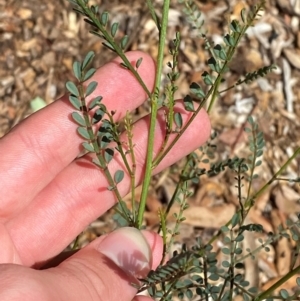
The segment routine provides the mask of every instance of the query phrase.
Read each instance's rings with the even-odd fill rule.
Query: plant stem
[[[257,301],[260,301],[266,299],[273,291],[277,289],[283,284],[287,282],[291,277],[300,273],[300,266],[297,266],[296,268],[292,270],[280,279],[265,291],[260,294],[258,294],[260,295],[253,300]]]
[[[258,148],[257,145],[257,135],[256,130],[253,125],[254,124],[251,124],[251,128],[253,140],[253,146],[254,150],[252,151],[253,153],[253,157],[250,164],[251,164],[251,166],[249,180],[247,192],[247,195],[246,200],[248,200],[250,195],[251,190],[253,181],[253,177],[256,165],[257,155],[256,156]],[[250,149],[252,149],[251,146]]]
[[[165,0],[163,6],[162,21],[160,29],[159,42],[158,56],[157,61],[157,68],[155,82],[155,87],[150,99],[151,103],[151,110],[150,125],[148,133],[149,133],[147,147],[147,153],[145,171],[144,179],[142,189],[141,197],[138,211],[137,224],[137,228],[140,228],[142,224],[146,203],[153,165],[152,165],[154,142],[154,136],[156,124],[158,105],[159,90],[161,82],[162,69],[163,65],[164,51],[168,21],[168,15],[170,3],[170,0]]]

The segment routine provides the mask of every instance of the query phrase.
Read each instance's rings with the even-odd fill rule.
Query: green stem
[[[166,218],[166,213],[161,210],[159,210],[158,215],[159,213],[160,222],[161,220],[160,228],[162,232],[163,246],[162,258],[160,262],[160,266],[161,264],[162,266],[165,261],[165,257],[169,254],[167,254],[167,235]]]
[[[257,301],[260,301],[266,299],[271,293],[277,289],[283,284],[287,282],[291,277],[300,273],[300,266],[299,266],[292,270],[283,277],[280,279],[265,291],[260,294],[258,294],[260,295],[253,300]]]
[[[231,240],[230,245],[230,265],[229,269],[230,281],[230,301],[233,299],[234,281],[234,255],[235,255],[234,251],[235,251],[233,230],[231,228],[230,232],[230,236]]]
[[[183,184],[187,181],[183,178],[186,177],[186,174],[189,168],[190,159],[191,160],[192,160],[190,155],[189,155],[181,172],[181,175],[179,181],[176,186],[175,190],[169,202],[165,211],[165,219],[167,219],[167,217],[179,194],[179,193],[182,189]],[[161,225],[158,230],[158,234],[159,233],[161,229]]]
[[[138,211],[137,224],[137,228],[140,228],[142,224],[146,203],[151,176],[152,171],[153,167],[152,165],[154,142],[154,138],[156,123],[158,107],[159,87],[160,89],[162,71],[164,54],[164,50],[166,38],[167,29],[168,21],[168,15],[170,3],[170,0],[165,0],[163,6],[162,20],[160,33],[159,40],[159,45],[157,63],[157,68],[155,82],[155,88],[154,92],[151,96],[151,112],[149,132],[147,147],[147,153],[145,171],[144,179],[139,207]]]
[[[135,223],[136,217],[135,199],[135,195],[136,175],[135,177],[136,169],[136,160],[135,156],[133,140],[132,127],[132,120],[129,116],[129,114],[128,113],[126,119],[127,121],[125,122],[128,122],[128,126],[126,127],[126,131],[129,143],[129,152],[131,157],[132,165],[130,176],[131,178],[131,199],[132,209],[134,221]]]
[[[253,153],[253,157],[251,163],[251,167],[248,186],[247,193],[246,201],[247,199],[248,201],[250,194],[251,190],[253,181],[253,177],[256,165],[257,155],[257,148],[258,150],[257,143],[257,133],[255,128],[252,123],[251,126],[253,141],[253,146],[254,148]],[[248,210],[247,206],[246,207]]]
[[[208,286],[208,282],[207,267],[207,257],[205,257],[203,261],[203,272],[204,280],[204,284],[207,289]],[[208,301],[209,301],[209,297],[208,293],[205,293],[205,300]]]
[[[207,111],[208,115],[210,113],[213,106],[213,104],[214,104],[218,94],[218,89],[221,82],[222,77],[221,74],[223,73],[220,73],[217,78],[214,84],[214,89],[213,91],[211,100],[208,107]]]

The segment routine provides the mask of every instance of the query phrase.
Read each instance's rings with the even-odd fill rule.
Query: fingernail
[[[147,241],[140,231],[135,228],[128,227],[124,227],[116,230],[108,235],[98,246],[98,250],[116,264],[120,268],[125,272],[137,278],[145,278],[149,272],[151,268],[152,260],[152,255],[150,247]]]

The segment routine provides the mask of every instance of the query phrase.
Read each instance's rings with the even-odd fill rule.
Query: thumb
[[[136,294],[137,290],[131,283],[138,283],[137,278],[145,277],[151,269],[155,269],[159,263],[162,252],[162,240],[157,234],[146,231],[142,234],[138,229],[126,227],[117,230],[104,237],[95,240],[90,245],[76,253],[58,266],[56,272],[65,279],[66,271],[70,276],[67,282],[68,288],[61,282],[60,288],[66,292],[67,296],[66,300],[88,300],[131,301]]]

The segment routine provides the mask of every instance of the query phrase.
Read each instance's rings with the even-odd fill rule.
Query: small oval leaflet
[[[95,68],[92,68],[88,70],[84,76],[83,81],[85,81],[89,79],[95,74],[96,70]]]
[[[218,62],[212,57],[208,59],[207,62],[209,66],[211,69],[212,70],[216,72],[220,72],[220,68]]]
[[[106,148],[104,152],[104,155],[106,163],[109,163],[112,159],[114,154],[114,150],[111,148]]]
[[[244,264],[243,263],[239,263],[239,262],[235,264],[235,268],[238,269],[243,269],[244,268]]]
[[[83,142],[82,145],[86,151],[87,150],[89,152],[95,152],[93,146],[87,142]]]
[[[123,180],[124,176],[124,171],[120,170],[117,170],[114,176],[115,183],[117,184],[121,182]]]
[[[96,81],[92,81],[94,82],[89,83],[86,89],[85,95],[86,97],[92,94],[95,90],[98,84]]]
[[[240,222],[240,215],[237,213],[235,213],[232,218],[231,220],[231,224],[233,228]]]
[[[106,26],[108,21],[108,15],[109,17],[108,12],[104,12],[101,14],[101,18],[100,21],[103,26]]]
[[[234,47],[235,45],[235,41],[233,37],[228,34],[226,34],[223,39],[225,43],[229,46]]]
[[[229,255],[230,253],[230,249],[228,248],[222,248],[221,250],[223,254]]]
[[[204,71],[201,76],[202,76],[203,80],[206,85],[213,85],[213,82],[211,76],[207,73],[209,72]]]
[[[93,59],[95,55],[93,51],[89,51],[85,57],[81,68],[83,72],[90,63]]]
[[[180,128],[182,127],[183,120],[182,119],[182,115],[178,112],[177,111],[174,115],[174,120],[176,124],[177,127]]]
[[[121,40],[121,48],[124,50],[125,49],[129,39],[128,35],[125,35]]]
[[[241,11],[241,17],[242,21],[246,24],[248,20],[247,19],[246,9],[244,7]]]
[[[94,158],[92,161],[95,165],[101,168],[103,168],[100,163],[98,158]]]
[[[84,119],[78,112],[74,112],[71,114],[74,121],[78,123],[78,124],[82,126],[86,126],[86,124]]]
[[[111,29],[111,33],[112,37],[115,37],[116,34],[119,26],[119,23],[115,22],[117,23],[113,23]]]
[[[91,110],[97,106],[98,105],[99,105],[103,97],[101,96],[97,96],[97,97],[93,99],[91,103],[90,103],[88,107],[89,109],[90,110]]]
[[[220,277],[216,274],[211,274],[209,277],[209,279],[215,281],[219,280]]]
[[[73,72],[76,78],[80,81],[81,77],[81,63],[77,61],[76,60],[73,64]]]
[[[193,102],[192,98],[188,95],[186,95],[183,100],[185,108],[185,110],[192,112],[194,112],[195,111]]]
[[[129,70],[129,67],[125,64],[122,62],[120,64],[121,68],[122,67],[128,70]]]
[[[241,28],[237,20],[233,20],[230,24],[230,29],[234,32],[240,33],[241,32]]]
[[[222,264],[222,266],[226,268],[230,267],[230,263],[227,261],[223,261]]]
[[[99,10],[99,6],[97,5],[91,5],[91,9],[94,14],[97,14]]]
[[[143,60],[143,58],[141,57],[137,60],[136,65],[137,70],[141,64]]]
[[[81,102],[80,101],[76,96],[70,95],[69,98],[70,103],[72,104],[75,109],[80,110],[81,106]]]
[[[192,299],[193,295],[193,292],[189,289],[186,290],[186,295],[189,300]]]
[[[93,116],[92,121],[93,124],[95,124],[102,120],[102,119],[105,114],[105,112],[103,110],[99,109],[97,109]]]
[[[215,55],[222,60],[226,60],[227,58],[226,53],[223,47],[219,44],[217,44],[213,49]]]
[[[194,82],[190,85],[190,91],[198,97],[200,98],[204,98],[205,96],[205,94],[201,87],[201,86]]]
[[[107,41],[103,42],[102,44],[111,50],[115,52],[114,46],[110,43]]]
[[[66,87],[69,92],[73,95],[79,97],[79,92],[76,86],[73,82],[69,81],[66,83]]]
[[[90,139],[89,133],[88,132],[86,128],[84,127],[78,127],[78,128],[77,130],[80,135],[84,138],[88,140]]]

